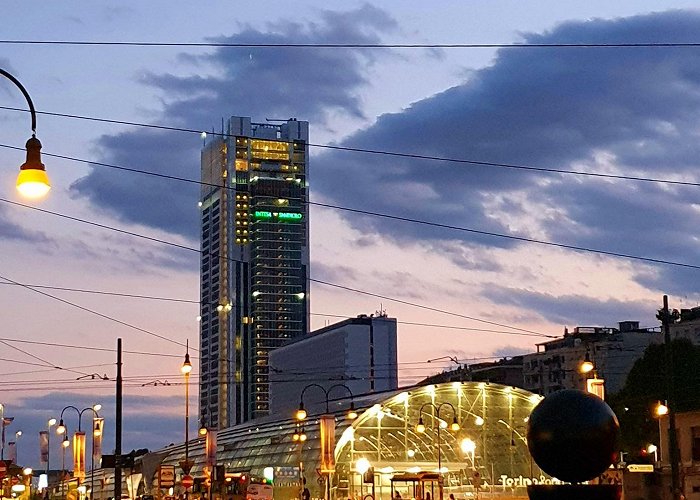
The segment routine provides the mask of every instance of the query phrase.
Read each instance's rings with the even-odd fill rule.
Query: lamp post
[[[61,446],[62,446],[62,458],[61,479],[60,477],[61,483],[61,496],[64,497],[64,488],[66,472],[65,467],[65,458],[66,450],[70,445],[67,434],[64,434]],[[58,428],[57,431],[58,433]]]
[[[20,171],[18,176],[16,185],[19,192],[24,196],[30,198],[41,198],[49,191],[50,185],[48,177],[45,171],[45,167],[41,162],[41,143],[36,137],[36,112],[32,101],[27,91],[21,83],[12,75],[8,72],[0,68],[0,74],[15,84],[20,90],[24,96],[27,102],[31,116],[31,121],[32,137],[26,142],[26,162],[20,166]]]
[[[15,459],[17,464],[19,465],[19,441],[22,435],[23,435],[23,431],[18,429],[15,433]]]
[[[186,352],[184,361],[181,367],[181,372],[184,376],[185,392],[185,456],[184,460],[180,461],[180,465],[183,471],[184,476],[188,476],[193,464],[193,462],[189,460],[189,380],[192,367],[188,350],[188,340],[186,346]],[[187,500],[189,486],[185,486],[185,497]]]
[[[357,412],[355,411],[352,391],[345,384],[334,384],[327,389],[318,384],[309,384],[303,388],[300,397],[300,404],[294,415],[300,423],[307,418],[307,412],[304,406],[304,396],[307,390],[313,387],[321,390],[325,398],[325,414],[321,415],[319,419],[320,427],[321,453],[320,468],[321,473],[325,475],[326,480],[324,496],[327,500],[330,498],[330,476],[335,470],[335,460],[334,456],[335,440],[335,420],[334,416],[330,414],[329,397],[332,390],[336,388],[344,388],[349,394],[351,399],[350,406],[346,414],[347,417],[350,421],[358,417]],[[302,476],[302,486],[304,482],[304,478]]]
[[[71,409],[77,412],[78,416],[78,429],[74,436],[74,457],[77,452],[81,468],[77,473],[84,474],[84,443],[79,442],[83,435],[82,430],[82,415],[87,411],[93,412],[93,420],[91,444],[91,487],[90,496],[94,495],[94,471],[95,437],[101,437],[102,431],[101,427],[97,433],[95,423],[100,417],[98,412],[101,408],[101,404],[96,404],[91,407],[87,407],[80,410],[73,405],[69,405],[63,408],[60,415],[59,423],[56,429],[56,433],[65,435],[63,440],[64,450],[63,459],[65,463],[65,448],[68,442],[67,431],[63,418],[64,413],[67,409]]]
[[[48,451],[47,455],[46,468],[47,484],[48,484],[50,469],[50,443],[51,427],[57,424],[57,420],[54,418],[48,419],[47,426],[48,431],[47,436],[47,447]]]
[[[422,405],[419,410],[419,420],[416,429],[416,433],[423,433],[427,430],[422,418],[423,411],[426,406],[432,407],[433,411],[433,425],[436,419],[440,421],[437,426],[437,445],[438,471],[440,479],[439,484],[440,500],[443,500],[443,481],[441,461],[441,449],[440,430],[444,422],[444,427],[447,428],[447,422],[440,419],[440,412],[444,407],[448,407],[452,410],[453,418],[453,422],[449,425],[451,431],[458,431],[460,427],[457,417],[457,413],[452,403],[444,402],[437,405],[431,402],[427,402]]]

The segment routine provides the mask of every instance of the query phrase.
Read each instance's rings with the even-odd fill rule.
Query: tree
[[[674,367],[667,367],[665,360],[665,346],[661,344],[653,344],[647,347],[643,355],[633,366],[622,390],[610,398],[609,403],[617,415],[621,425],[621,449],[639,458],[642,449],[649,443],[658,443],[658,421],[654,413],[657,403],[668,399],[666,383],[666,369],[670,368],[674,386],[675,412],[682,412],[700,409],[700,375],[696,367],[700,366],[700,346],[696,346],[688,339],[682,338],[671,341]]]

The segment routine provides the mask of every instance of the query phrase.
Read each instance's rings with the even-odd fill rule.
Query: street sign
[[[194,480],[192,476],[188,475],[184,475],[181,480],[181,485],[186,489],[188,489],[193,486],[194,482]]]
[[[627,468],[629,472],[649,473],[654,472],[654,465],[652,464],[629,464]]]
[[[159,469],[159,476],[158,474],[159,482],[159,487],[164,488],[174,486],[175,480],[175,466],[171,465],[161,465]]]

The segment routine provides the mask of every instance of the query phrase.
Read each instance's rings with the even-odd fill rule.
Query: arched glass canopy
[[[528,479],[539,478],[543,474],[529,455],[526,439],[527,421],[532,410],[541,400],[540,396],[517,388],[480,382],[456,382],[415,388],[398,394],[369,408],[349,427],[345,429],[336,446],[336,471],[334,485],[336,498],[358,497],[369,490],[357,470],[358,461],[374,468],[375,496],[387,498],[391,495],[391,479],[423,473],[441,473],[446,497],[450,492],[462,498],[474,493],[476,484],[483,491],[510,497],[518,491],[523,492]],[[404,499],[415,496],[410,484],[395,482],[394,486]]]

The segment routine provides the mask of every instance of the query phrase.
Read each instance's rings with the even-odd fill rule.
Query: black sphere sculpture
[[[542,470],[561,481],[578,483],[590,480],[602,474],[617,458],[619,431],[619,424],[613,411],[603,400],[592,394],[576,390],[562,390],[548,395],[530,414],[527,436],[529,450],[534,460]],[[573,485],[527,488],[531,499],[536,498],[619,498],[619,487],[606,488],[601,485]]]

